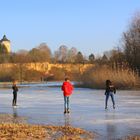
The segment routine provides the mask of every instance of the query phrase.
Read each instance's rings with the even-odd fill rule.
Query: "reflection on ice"
[[[102,119],[95,120],[95,121],[91,123],[93,124],[109,124],[122,123],[129,123],[133,122],[131,123],[136,122],[140,122],[140,119],[115,119],[114,121],[114,117],[113,119],[102,120]]]
[[[45,124],[60,125],[68,126],[70,125],[83,128],[87,130],[93,131],[101,135],[100,139],[116,139],[126,135],[135,134],[139,134],[140,130],[140,91],[120,91],[115,95],[116,103],[116,107],[115,111],[112,107],[112,103],[110,99],[108,105],[108,110],[104,110],[104,100],[105,102],[104,90],[93,90],[89,89],[75,88],[74,93],[70,99],[71,113],[64,115],[63,112],[63,95],[60,87],[51,87],[40,85],[36,87],[31,85],[30,88],[20,88],[19,90],[18,99],[17,104],[18,102],[18,107],[13,109],[11,105],[12,99],[12,89],[0,89],[0,113],[8,113],[13,114],[13,121],[16,122],[16,118],[21,117],[19,116],[24,116],[28,117],[28,121],[31,123]]]
[[[18,117],[17,110],[17,109],[13,107],[13,117],[16,118]]]
[[[69,114],[65,114],[64,116],[64,120],[65,120],[64,126],[70,126],[70,115]]]

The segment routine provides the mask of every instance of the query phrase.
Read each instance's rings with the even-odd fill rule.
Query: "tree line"
[[[78,51],[76,47],[69,48],[69,47],[65,45],[61,45],[54,53],[52,53],[50,48],[49,47],[46,43],[42,43],[36,47],[28,51],[26,50],[20,50],[17,52],[13,52],[9,54],[7,53],[0,53],[0,63],[26,63],[35,62],[33,63],[39,62],[60,63],[71,63],[75,64],[79,63],[83,64],[90,63],[102,65],[103,64],[109,65],[116,68],[121,67],[125,68],[128,67],[135,71],[139,72],[140,75],[140,12],[136,14],[135,15],[132,19],[127,30],[126,31],[122,33],[122,39],[120,45],[115,48],[109,51],[104,52],[103,56],[97,57],[95,57],[94,53],[92,53],[88,56],[83,55],[82,52]]]
[[[78,51],[75,47],[69,48],[65,45],[61,45],[53,54],[51,51],[51,50],[46,43],[42,43],[36,47],[31,49],[32,50],[26,51],[28,50],[20,50],[16,52],[6,53],[0,53],[0,63],[29,63],[33,62],[33,63],[37,62],[41,62],[58,63],[93,63],[94,59],[95,61],[95,57],[92,53],[89,57],[89,59],[85,58],[87,57],[83,55],[82,52]]]

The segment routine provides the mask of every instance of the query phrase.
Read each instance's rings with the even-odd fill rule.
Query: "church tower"
[[[2,39],[0,41],[0,53],[10,53],[11,49],[10,47],[11,45],[10,40],[7,39],[6,35],[4,35]]]

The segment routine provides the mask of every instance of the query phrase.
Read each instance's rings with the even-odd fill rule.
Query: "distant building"
[[[10,53],[11,49],[10,47],[11,45],[10,40],[7,39],[6,35],[4,35],[2,39],[0,41],[0,53]]]

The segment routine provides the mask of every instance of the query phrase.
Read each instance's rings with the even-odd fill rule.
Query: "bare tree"
[[[76,58],[75,62],[78,63],[84,63],[84,58],[82,53],[80,52],[78,52],[76,56]]]
[[[64,45],[61,45],[57,51],[55,51],[55,56],[54,56],[57,62],[64,63],[66,63],[67,59],[68,49],[68,47]]]
[[[89,56],[89,61],[90,63],[94,63],[95,59],[95,57],[93,53],[92,52]]]
[[[50,60],[52,56],[51,50],[50,49],[46,43],[41,43],[37,48],[41,51],[44,58],[44,60],[49,61],[50,61]]]
[[[124,31],[123,36],[124,52],[125,56],[127,61],[131,67],[131,68],[136,69],[138,69],[140,73],[140,12],[136,14],[132,20],[131,24],[130,24],[129,28],[125,33]]]
[[[72,47],[72,48],[68,50],[67,58],[67,62],[70,63],[74,63],[75,61],[75,60],[77,53],[77,49],[74,47]]]
[[[31,62],[47,62],[45,61],[49,62],[51,58],[51,52],[48,46],[44,43],[41,44],[37,47],[32,49],[32,50],[29,51],[28,55],[30,59]]]

